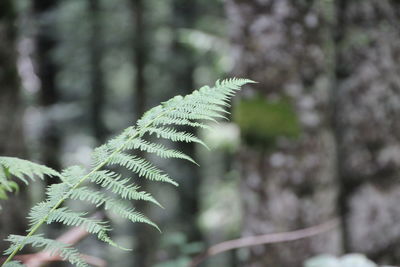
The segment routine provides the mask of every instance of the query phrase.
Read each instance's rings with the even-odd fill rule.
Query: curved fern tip
[[[121,250],[129,252],[134,250],[131,248],[127,248],[117,244],[117,243],[113,241],[109,238],[108,239],[108,240],[103,241],[105,242],[111,246]]]

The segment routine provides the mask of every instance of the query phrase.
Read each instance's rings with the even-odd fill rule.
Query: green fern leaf
[[[108,222],[103,221],[84,217],[88,213],[82,213],[74,212],[65,207],[63,207],[50,212],[47,219],[47,223],[50,224],[54,222],[64,223],[62,224],[69,226],[83,227],[86,231],[93,234],[97,234],[111,231],[111,229],[108,225]]]
[[[161,137],[176,142],[181,142],[192,143],[192,142],[200,144],[209,149],[207,145],[201,140],[195,136],[193,134],[179,131],[173,128],[161,127],[156,128],[154,127],[148,127],[146,131],[147,132],[151,135],[152,134],[156,134],[157,138]]]
[[[30,211],[28,217],[30,229],[29,227],[28,231],[31,231],[35,225],[36,225],[46,217],[50,212],[53,206],[52,203],[51,203],[47,201],[43,201],[35,205]]]
[[[0,171],[7,177],[11,175],[16,177],[22,181],[26,184],[28,184],[27,178],[34,180],[35,177],[42,179],[46,176],[53,176],[60,177],[60,174],[54,170],[48,167],[41,165],[25,160],[17,158],[11,157],[0,157]]]
[[[71,199],[76,200],[86,201],[91,203],[98,207],[104,204],[109,198],[109,197],[104,194],[103,193],[98,191],[94,191],[89,188],[85,186],[83,186],[72,191],[71,195],[70,196]]]
[[[66,244],[53,240],[45,238],[41,235],[33,235],[28,237],[16,235],[10,235],[5,241],[11,242],[11,246],[5,251],[5,255],[9,255],[22,244],[24,245],[31,245],[37,248],[42,248],[46,251],[50,252],[53,255],[58,255],[64,259],[77,266],[78,267],[90,267],[81,257],[79,252],[75,249]]]
[[[194,160],[194,159],[187,155],[182,152],[175,150],[166,148],[164,145],[149,142],[140,138],[138,138],[127,142],[126,147],[129,150],[134,149],[147,152],[148,153],[153,153],[162,158],[172,158],[183,159],[191,162],[197,165],[197,164]]]
[[[4,267],[25,267],[25,265],[24,265],[19,262],[15,261],[11,261],[11,262],[5,264]]]
[[[141,213],[136,211],[134,208],[129,205],[129,203],[121,201],[122,200],[113,200],[109,199],[105,201],[105,209],[117,214],[123,218],[127,219],[134,223],[144,223],[154,227],[155,228],[161,232],[160,228],[147,217]]]
[[[15,181],[11,180],[13,176],[16,177],[27,185],[29,184],[28,179],[34,181],[36,176],[42,179],[46,176],[52,177],[53,176],[59,177],[61,175],[54,170],[45,166],[41,165],[25,160],[13,157],[0,157],[0,199],[8,199],[7,192],[18,192],[19,186]]]
[[[86,201],[90,202],[98,207],[104,204],[106,210],[110,210],[113,213],[119,215],[124,218],[131,220],[133,222],[137,222],[149,224],[159,230],[160,230],[158,226],[141,213],[135,211],[129,202],[124,201],[111,198],[100,192],[92,190],[86,187],[82,187],[73,191],[71,195],[71,199]]]
[[[91,181],[100,185],[105,189],[110,190],[114,193],[119,195],[121,198],[131,200],[139,200],[148,201],[153,203],[161,207],[161,204],[148,193],[143,191],[137,191],[141,188],[138,186],[130,183],[130,178],[122,179],[120,175],[111,171],[104,170],[102,171],[98,171],[93,173],[90,177]]]
[[[177,185],[177,183],[170,178],[168,174],[164,173],[159,169],[149,162],[147,160],[133,156],[123,153],[116,153],[111,156],[107,165],[111,166],[114,165],[119,165],[128,169],[135,173],[137,173],[140,177],[144,177],[150,180],[157,181],[165,182]]]

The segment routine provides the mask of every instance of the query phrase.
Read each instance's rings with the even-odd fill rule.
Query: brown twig
[[[40,253],[19,255],[15,256],[15,260],[20,261],[26,266],[29,267],[40,267],[47,263],[54,262],[65,261],[63,258],[58,255],[51,255],[50,253],[46,252],[38,252]],[[93,266],[101,267],[105,267],[107,266],[106,262],[102,259],[95,257],[89,255],[81,254],[81,258],[86,262]]]
[[[65,260],[57,254],[52,254],[49,252],[44,251],[40,252],[31,254],[24,254],[15,256],[15,260],[20,261],[28,267],[39,267],[47,263],[61,261]],[[56,239],[58,241],[65,244],[75,245],[81,241],[89,235],[87,231],[79,227],[75,227],[65,233]],[[102,259],[95,257],[87,255],[81,254],[81,257],[88,263],[94,266],[101,267],[105,267],[107,266],[106,262]],[[90,218],[97,218],[101,217],[100,213],[96,213],[96,214]],[[0,262],[4,262],[5,258],[1,258]]]
[[[193,259],[189,266],[191,267],[195,267],[210,257],[230,250],[241,248],[268,244],[285,242],[298,240],[314,236],[331,230],[335,228],[339,225],[339,219],[333,219],[325,223],[307,228],[289,232],[277,233],[255,236],[246,237],[238,239],[228,241],[224,242],[214,245],[209,248],[204,252]]]

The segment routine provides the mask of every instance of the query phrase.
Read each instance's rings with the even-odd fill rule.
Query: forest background
[[[400,204],[400,122],[400,16],[400,2],[395,0],[163,0],[0,0],[0,155],[16,156],[43,163],[57,170],[73,164],[88,164],[90,151],[109,137],[130,125],[147,109],[177,94],[186,94],[205,84],[212,85],[217,79],[234,76],[249,78],[259,83],[245,88],[232,105],[232,123],[220,123],[212,132],[198,132],[213,148],[211,153],[192,144],[182,144],[177,148],[198,159],[200,167],[187,163],[158,160],[157,164],[169,172],[180,184],[178,190],[165,185],[141,184],[161,201],[166,209],[162,210],[139,203],[135,204],[164,230],[162,235],[147,226],[126,223],[111,217],[116,229],[115,237],[134,248],[134,253],[121,252],[102,245],[88,237],[78,245],[82,250],[108,262],[110,266],[184,266],[210,245],[235,238],[290,231],[319,225],[337,219],[339,224],[323,233],[296,241],[238,249],[207,259],[202,266],[298,266],[312,256],[325,253],[336,255],[359,251],[380,264],[400,265]],[[1,203],[0,236],[2,241],[9,233],[25,233],[28,208],[43,198],[44,186],[53,182],[49,180],[22,188],[20,193]],[[47,232],[55,238],[65,230],[50,226]],[[0,242],[2,250],[8,245]]]

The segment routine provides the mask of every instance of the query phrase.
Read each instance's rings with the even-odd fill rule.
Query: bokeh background
[[[180,183],[180,188],[140,181],[141,185],[164,205],[164,210],[139,203],[134,204],[162,228],[161,234],[150,227],[113,219],[116,239],[135,249],[130,253],[115,250],[88,238],[79,244],[79,249],[108,262],[108,266],[173,267],[187,266],[191,259],[211,245],[236,238],[288,231],[314,226],[333,219],[341,222],[335,228],[302,240],[243,248],[208,258],[201,266],[296,267],[314,255],[329,253],[335,255],[359,251],[380,264],[400,265],[400,122],[400,2],[395,0],[77,0],[0,0],[0,155],[17,156],[45,164],[58,170],[73,164],[89,165],[91,151],[98,145],[135,122],[145,110],[178,94],[185,95],[206,84],[211,85],[218,79],[235,76],[253,79],[259,83],[246,87],[233,101],[231,121],[215,125],[212,132],[197,132],[212,148],[211,152],[188,143],[176,147],[197,159],[201,167],[184,162],[152,159]],[[55,182],[48,178],[27,188],[23,186],[19,194],[1,202],[0,239],[11,233],[25,233],[28,208],[43,198],[45,186]],[[56,226],[45,229],[50,236],[57,237],[66,230]],[[0,242],[2,250],[8,245]]]

